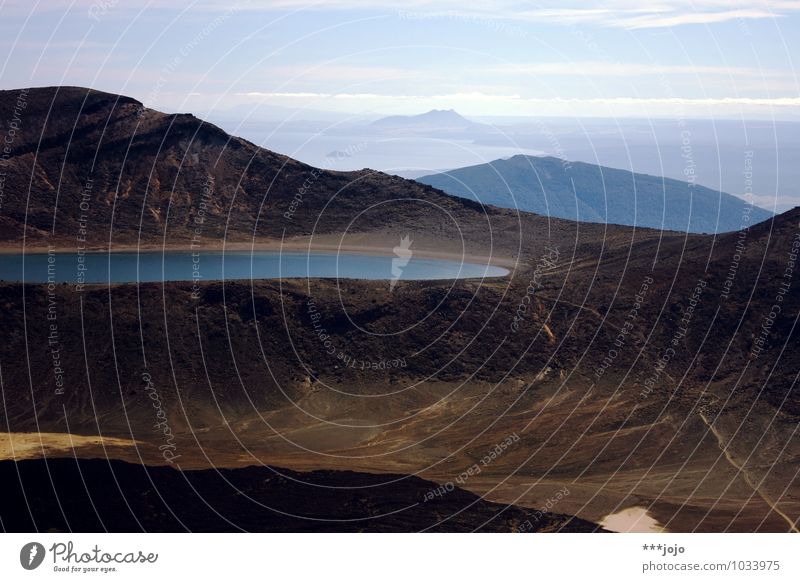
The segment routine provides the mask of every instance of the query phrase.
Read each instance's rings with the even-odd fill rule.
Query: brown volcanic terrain
[[[542,218],[529,215],[524,226],[514,213],[457,200],[429,186],[373,171],[343,172],[319,170],[282,155],[261,149],[189,114],[169,115],[145,108],[132,98],[72,87],[31,89],[26,95],[20,125],[2,169],[5,173],[3,211],[0,221],[6,248],[21,248],[23,236],[27,247],[42,247],[49,243],[74,250],[78,236],[97,248],[121,248],[133,245],[187,247],[193,239],[199,244],[273,241],[299,236],[320,237],[324,244],[382,244],[388,232],[391,246],[397,244],[398,232],[410,233],[421,249],[467,251],[488,248],[487,230],[497,235],[505,257],[518,252],[519,230],[531,223],[541,227]],[[12,119],[20,91],[0,91],[0,120]],[[550,221],[550,228],[572,234],[574,228],[567,221]]]
[[[595,522],[623,507],[642,506],[671,531],[789,531],[800,516],[797,427],[800,416],[797,345],[799,213],[798,209],[739,233],[708,237],[559,221],[471,204],[404,180],[370,172],[322,172],[306,190],[294,218],[281,221],[282,213],[313,170],[181,116],[188,128],[171,138],[176,117],[145,111],[148,131],[138,136],[134,101],[92,92],[90,114],[78,113],[86,90],[69,89],[58,110],[78,121],[82,150],[70,148],[64,169],[54,237],[49,238],[58,178],[70,125],[45,130],[46,159],[35,156],[34,136],[15,143],[16,181],[7,181],[3,212],[11,247],[18,245],[28,203],[29,244],[74,245],[76,222],[64,200],[79,195],[88,152],[94,152],[107,119],[115,129],[96,171],[95,184],[131,183],[127,197],[92,193],[93,242],[111,241],[186,246],[202,182],[225,160],[214,180],[218,225],[203,231],[210,243],[224,236],[255,243],[291,235],[304,244],[321,232],[325,241],[378,246],[410,232],[419,250],[459,252],[461,232],[467,253],[514,259],[513,273],[502,279],[400,283],[392,293],[387,282],[316,280],[206,282],[196,298],[189,283],[73,287],[8,284],[0,287],[4,344],[0,351],[5,430],[109,437],[126,441],[85,442],[75,454],[163,465],[165,448],[182,469],[259,465],[413,475],[444,484],[450,482],[493,501],[541,509],[565,486],[569,491],[552,510]],[[54,309],[65,390],[57,390],[50,336]],[[43,127],[35,96],[31,91],[25,127]],[[145,194],[153,166],[158,176],[158,195]],[[195,134],[204,136],[186,147],[193,164],[182,164],[181,149]],[[41,454],[63,456],[52,435]],[[26,203],[24,172],[37,183]],[[369,213],[375,204],[398,205],[389,212]],[[135,142],[137,156],[119,154]]]

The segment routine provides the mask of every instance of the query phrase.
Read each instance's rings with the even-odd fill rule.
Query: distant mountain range
[[[447,110],[433,110],[417,115],[401,115],[385,117],[372,122],[370,128],[384,132],[418,134],[431,132],[440,134],[465,133],[485,133],[494,130],[491,126],[471,121],[465,118],[452,109]]]
[[[553,157],[518,156],[417,178],[419,182],[436,187],[450,194],[479,201],[486,204],[532,212],[548,216],[588,222],[606,223],[698,233],[713,233],[737,230],[768,219],[772,213],[729,194],[687,182],[578,162],[570,162]]]

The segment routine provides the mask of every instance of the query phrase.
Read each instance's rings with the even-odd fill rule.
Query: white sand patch
[[[605,516],[600,522],[601,527],[614,532],[627,533],[660,533],[668,531],[662,526],[651,516],[645,508],[636,506],[624,509],[616,513]]]

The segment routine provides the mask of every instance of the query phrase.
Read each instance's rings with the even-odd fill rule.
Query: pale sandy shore
[[[0,460],[19,460],[39,458],[50,456],[62,456],[67,453],[74,455],[81,449],[100,446],[109,447],[131,447],[139,444],[135,440],[94,436],[85,436],[66,433],[13,433],[1,432],[0,437]]]

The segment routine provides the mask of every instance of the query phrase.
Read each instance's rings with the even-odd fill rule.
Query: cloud
[[[726,105],[737,105],[750,106],[754,105],[776,107],[795,107],[800,106],[800,98],[793,97],[769,98],[730,97],[720,98],[646,98],[615,97],[611,98],[592,98],[586,99],[576,98],[572,99],[568,98],[534,98],[525,100],[531,103],[550,103],[554,102],[588,104],[643,105],[653,104],[672,105],[685,105],[692,106],[701,105],[705,106]]]
[[[224,103],[227,107],[239,105],[321,110],[349,114],[417,114],[433,109],[455,109],[464,115],[483,116],[550,117],[664,118],[668,119],[709,118],[721,119],[728,118],[774,119],[800,121],[800,97],[764,98],[730,97],[708,98],[658,97],[608,97],[580,98],[524,96],[510,90],[499,92],[469,90],[424,94],[396,92],[337,92],[319,91],[261,91],[207,93],[201,98],[213,109]],[[171,103],[176,108],[184,108],[184,100]]]
[[[618,23],[612,23],[628,29],[636,29],[673,27],[688,24],[712,24],[736,20],[742,21],[747,20],[776,18],[782,16],[768,10],[747,9],[730,10],[707,12],[678,12],[667,14],[647,14],[639,16],[630,16],[620,18]]]
[[[453,16],[494,18],[557,25],[572,25],[585,24],[632,30],[675,27],[685,25],[709,25],[732,21],[745,21],[778,18],[800,11],[800,2],[763,0],[755,5],[751,3],[721,2],[714,0],[699,0],[695,1],[669,0],[648,4],[636,3],[625,0],[608,0],[598,7],[572,6],[561,4],[549,6],[541,4],[533,9],[520,9],[519,5],[509,9],[504,3],[487,3],[480,9],[454,8],[451,12]],[[419,12],[424,13],[424,8],[418,8]]]
[[[326,0],[322,2],[310,2],[306,0],[251,0],[247,8],[255,9],[343,10],[396,11],[402,16],[415,15],[420,18],[427,16],[497,19],[545,23],[553,25],[593,24],[605,27],[632,29],[660,28],[687,25],[709,25],[731,21],[744,21],[777,18],[800,11],[800,0],[758,0],[751,2],[736,0],[661,0],[649,3],[631,0],[607,0],[587,6],[586,2],[555,0],[546,0],[535,3],[535,8],[529,8],[534,3],[511,0],[488,0],[466,7],[462,0]]]
[[[800,107],[800,97],[762,98],[738,97],[708,98],[681,98],[677,97],[651,98],[626,97],[570,98],[555,97],[551,98],[538,97],[524,98],[517,94],[505,95],[494,95],[477,92],[462,92],[434,95],[397,95],[366,93],[285,92],[244,92],[236,95],[252,98],[265,99],[291,98],[304,99],[342,99],[363,100],[368,99],[394,101],[440,101],[457,103],[466,101],[507,102],[534,104],[620,105],[670,105],[693,106],[736,105],[746,106]]]
[[[566,61],[560,62],[511,63],[495,65],[486,69],[487,74],[493,72],[507,74],[549,76],[596,76],[601,77],[618,76],[622,77],[637,76],[675,75],[724,76],[764,78],[794,78],[793,73],[781,70],[699,65],[663,65],[656,63],[633,63],[598,61]]]
[[[236,94],[252,98],[267,99],[296,98],[301,99],[331,99],[354,100],[367,100],[365,99],[396,101],[427,101],[431,100],[449,102],[472,101],[480,101],[484,102],[518,100],[522,98],[518,95],[494,95],[477,92],[469,92],[433,95],[396,95],[369,93],[336,93],[314,92],[246,92]]]
[[[436,78],[435,73],[418,69],[380,66],[368,66],[340,64],[326,62],[276,66],[265,68],[262,72],[271,79],[278,79],[293,80],[298,79],[318,81],[335,81],[341,83],[410,79],[419,80],[425,78]]]
[[[657,0],[653,2],[643,2],[636,0],[607,0],[590,4],[576,0],[540,0],[535,3],[524,0],[486,0],[469,6],[461,0],[236,0],[232,3],[221,0],[198,0],[191,5],[194,11],[229,11],[232,5],[241,10],[256,11],[343,11],[394,12],[400,15],[415,13],[420,15],[447,14],[464,17],[497,20],[540,22],[552,25],[590,24],[627,29],[646,29],[694,25],[711,25],[735,20],[743,21],[779,18],[800,11],[800,0],[760,0],[745,2],[741,0]],[[174,8],[173,0],[127,0],[113,4],[113,12],[137,11],[143,8],[166,9]],[[37,6],[36,10],[64,10],[85,11],[99,0],[49,0],[45,6]],[[5,0],[2,10],[4,14],[23,15],[30,11],[30,2],[26,0]]]

